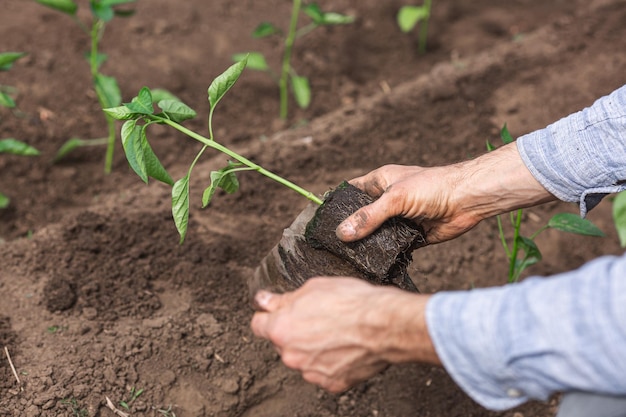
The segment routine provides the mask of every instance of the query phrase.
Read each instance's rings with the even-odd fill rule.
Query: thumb
[[[272,312],[277,310],[282,304],[283,299],[283,295],[274,293],[264,290],[259,290],[256,294],[254,298],[255,303],[258,310],[266,312]]]
[[[377,229],[388,219],[398,214],[388,210],[389,205],[385,203],[385,194],[381,198],[370,204],[359,209],[343,221],[336,229],[336,234],[339,239],[345,242],[351,242],[359,240],[371,234]]]

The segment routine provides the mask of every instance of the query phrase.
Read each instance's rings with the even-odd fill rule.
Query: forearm
[[[480,220],[517,209],[531,206],[557,199],[539,183],[531,173],[522,160],[518,151],[516,143],[511,143],[496,150],[469,161],[457,164],[456,174],[457,178],[455,191],[452,195],[451,207],[458,207],[458,210],[475,216]]]

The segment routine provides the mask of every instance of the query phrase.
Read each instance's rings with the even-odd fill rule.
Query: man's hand
[[[344,241],[356,241],[370,234],[391,217],[401,216],[423,224],[429,243],[437,243],[452,239],[471,229],[484,218],[556,199],[532,175],[521,160],[516,144],[512,143],[475,159],[448,166],[431,168],[391,165],[384,166],[350,182],[373,197],[379,197],[375,202],[358,210],[337,227],[337,236]]]
[[[299,290],[281,295],[262,291],[256,295],[256,302],[264,311],[255,313],[252,322],[252,329],[256,335],[271,340],[286,366],[300,371],[304,379],[332,392],[341,392],[381,371],[391,363],[420,361],[439,363],[426,328],[424,311],[428,296],[409,293],[390,287],[376,287],[364,281],[353,278],[326,277],[309,279]]]

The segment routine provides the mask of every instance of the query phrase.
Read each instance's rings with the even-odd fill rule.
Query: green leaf
[[[16,105],[14,100],[7,94],[1,91],[0,92],[0,106],[2,106],[10,108],[14,108]]]
[[[115,107],[108,108],[104,108],[103,111],[115,119],[120,120],[127,120],[139,118],[140,114],[135,112],[134,112],[124,105]]]
[[[622,247],[626,247],[626,191],[623,191],[618,194],[614,200],[613,205],[613,216],[620,243]]]
[[[305,77],[296,76],[292,76],[291,81],[293,93],[297,103],[301,108],[306,108],[309,106],[311,98],[311,92],[308,79]]]
[[[90,3],[92,13],[96,18],[106,22],[110,21],[115,15],[113,8],[109,6],[102,5],[101,3],[97,3],[91,0]]]
[[[82,146],[84,143],[84,141],[78,138],[71,138],[63,144],[56,154],[53,161],[56,162],[63,158],[75,149]]]
[[[152,100],[153,103],[157,103],[163,100],[174,100],[181,101],[180,99],[173,94],[167,90],[159,88],[156,88],[151,90]]]
[[[420,21],[425,20],[429,18],[429,12],[428,7],[422,6],[403,6],[399,11],[397,15],[397,23],[399,27],[402,32],[407,33],[411,31],[416,25]]]
[[[173,186],[174,182],[170,175],[163,166],[151,147],[147,139],[146,132],[147,125],[144,125],[141,131],[141,140],[140,142],[144,157],[144,161],[147,175],[155,179],[171,186]]]
[[[513,138],[508,130],[506,122],[502,128],[500,134],[500,136],[504,144],[508,144],[514,142],[514,138]]]
[[[175,224],[180,236],[180,240],[179,243],[182,244],[185,238],[188,226],[189,214],[189,174],[182,178],[175,183],[172,189],[172,212]]]
[[[152,97],[150,90],[146,87],[143,87],[139,92],[137,97],[133,98],[131,103],[125,103],[126,107],[132,111],[136,113],[150,115],[154,113]]]
[[[542,255],[540,251],[534,241],[528,238],[522,236],[518,236],[517,239],[518,247],[525,253],[521,260],[516,261],[516,281],[522,271],[523,271],[530,266],[535,264],[542,260]]]
[[[324,14],[320,8],[316,3],[311,3],[302,8],[302,12],[304,13],[312,19],[314,23],[322,25],[323,17]]]
[[[26,53],[16,52],[6,52],[4,53],[0,53],[0,71],[5,71],[10,69],[15,61],[26,55]]]
[[[208,95],[211,108],[215,108],[218,102],[235,83],[245,68],[247,63],[247,58],[245,58],[240,61],[230,66],[229,68],[216,78],[212,82],[208,89]]]
[[[489,153],[497,148],[488,140],[486,140],[486,148]]]
[[[272,24],[271,23],[263,22],[252,32],[252,38],[261,38],[269,36],[276,34],[281,33],[281,30]]]
[[[583,235],[600,237],[604,237],[605,235],[599,228],[590,221],[582,218],[575,214],[569,213],[560,213],[553,216],[548,222],[547,226],[561,231]]]
[[[355,19],[354,17],[333,12],[327,12],[323,14],[323,19],[321,24],[326,25],[340,25],[353,23]]]
[[[202,207],[206,207],[210,202],[214,194],[219,187],[229,194],[236,192],[239,188],[239,184],[235,170],[243,164],[230,162],[229,160],[228,166],[216,171],[212,171],[210,175],[211,185],[204,190],[202,200]]]
[[[249,52],[245,53],[234,54],[231,59],[235,62],[239,62],[247,58],[247,68],[254,70],[261,71],[268,71],[269,67],[263,54],[258,52]]]
[[[9,203],[10,203],[10,199],[2,193],[0,191],[0,209],[4,209],[4,208],[8,207]]]
[[[105,108],[112,108],[121,104],[121,93],[119,87],[115,78],[107,76],[101,74],[97,74],[94,79],[94,84],[96,92],[102,107]]]
[[[135,173],[146,183],[148,183],[148,176],[143,150],[141,146],[142,126],[137,125],[137,120],[129,120],[124,123],[121,130],[121,138],[124,151],[129,164]]]
[[[100,4],[107,7],[112,7],[123,4],[133,3],[137,0],[100,0]]]
[[[10,138],[0,140],[0,153],[8,153],[16,155],[25,156],[34,156],[39,155],[39,151],[35,148],[21,141],[11,138]]]
[[[178,123],[182,122],[182,121],[194,118],[196,116],[196,112],[185,104],[180,101],[176,100],[166,99],[168,100],[162,100],[158,102],[158,105],[169,118],[174,121]]]
[[[73,0],[35,0],[39,3],[43,5],[54,9],[70,15],[75,15],[77,10],[78,6]]]
[[[135,10],[134,9],[126,10],[115,9],[114,12],[115,16],[121,17],[124,18],[132,16],[135,14]]]
[[[103,53],[97,53],[96,56],[96,67],[99,69],[103,63],[105,63],[108,58],[108,55]],[[91,53],[87,51],[84,55],[86,60],[89,61],[91,60]]]

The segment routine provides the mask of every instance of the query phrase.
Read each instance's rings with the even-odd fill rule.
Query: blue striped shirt
[[[500,410],[514,407],[531,399],[545,400],[554,392],[585,391],[626,396],[626,254],[621,256],[605,256],[590,262],[576,270],[548,278],[530,277],[519,283],[500,287],[467,291],[443,292],[433,295],[427,306],[426,317],[435,348],[445,368],[458,385],[478,403],[489,409]],[[619,192],[626,188],[626,85],[598,100],[590,107],[566,117],[547,127],[519,138],[517,144],[522,159],[533,175],[544,187],[562,201],[577,202],[583,217],[607,194]]]

